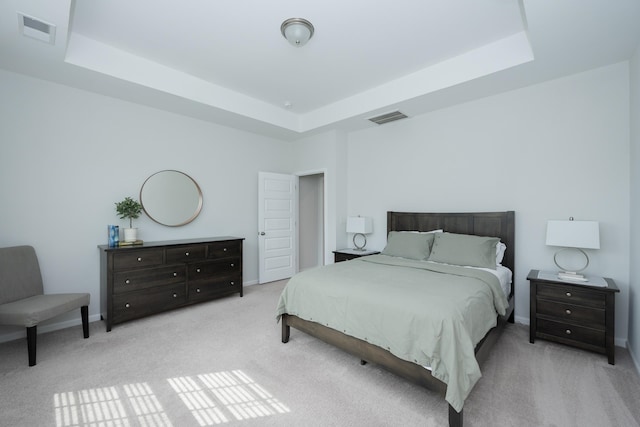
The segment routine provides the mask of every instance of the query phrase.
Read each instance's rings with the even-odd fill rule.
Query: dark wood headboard
[[[507,247],[502,264],[515,273],[515,211],[495,212],[463,213],[424,213],[396,212],[388,211],[387,216],[387,231],[429,231],[437,229],[442,229],[446,232],[484,236],[499,237]]]

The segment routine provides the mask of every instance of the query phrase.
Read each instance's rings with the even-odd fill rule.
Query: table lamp
[[[366,236],[364,235],[371,233],[373,229],[372,226],[372,219],[369,217],[364,217],[359,216],[355,217],[348,217],[346,229],[347,233],[355,233],[353,239],[354,249],[358,251],[363,251],[366,245]],[[358,236],[361,236],[363,241],[362,245],[358,245],[356,241]]]
[[[578,273],[588,268],[589,262],[589,257],[583,249],[600,249],[599,228],[599,223],[596,221],[574,221],[572,216],[569,220],[549,220],[547,226],[546,245],[551,246],[556,246],[564,248],[557,251],[554,256],[554,263],[560,270],[558,276],[563,279],[586,280],[584,276]],[[558,261],[558,255],[564,251],[577,251],[583,255],[586,262],[580,269],[568,269],[560,265]]]

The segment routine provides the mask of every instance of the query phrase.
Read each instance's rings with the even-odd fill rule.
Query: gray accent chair
[[[0,248],[0,325],[26,326],[29,366],[34,366],[36,362],[36,349],[37,325],[41,322],[80,307],[82,320],[84,338],[89,338],[88,308],[90,297],[90,293],[44,294],[42,278],[38,261],[34,248],[30,246],[14,246],[16,247]]]

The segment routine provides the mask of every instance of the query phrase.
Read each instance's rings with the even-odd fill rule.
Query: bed
[[[364,363],[375,363],[400,376],[443,395],[449,404],[449,426],[463,426],[463,403],[480,376],[479,366],[488,355],[505,324],[514,320],[514,289],[512,281],[515,261],[515,212],[508,211],[472,213],[429,213],[387,212],[388,243],[383,253],[305,271],[292,277],[283,291],[278,304],[277,315],[282,324],[282,343],[289,342],[291,326],[357,356]],[[428,261],[414,254],[422,252],[426,240]],[[496,251],[498,240],[504,251]],[[467,263],[481,268],[461,267]]]

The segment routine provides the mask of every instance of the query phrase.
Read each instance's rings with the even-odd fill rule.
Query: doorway
[[[325,181],[324,172],[305,175],[299,175],[298,222],[298,239],[299,271],[301,271],[315,267],[324,265],[325,239]]]

